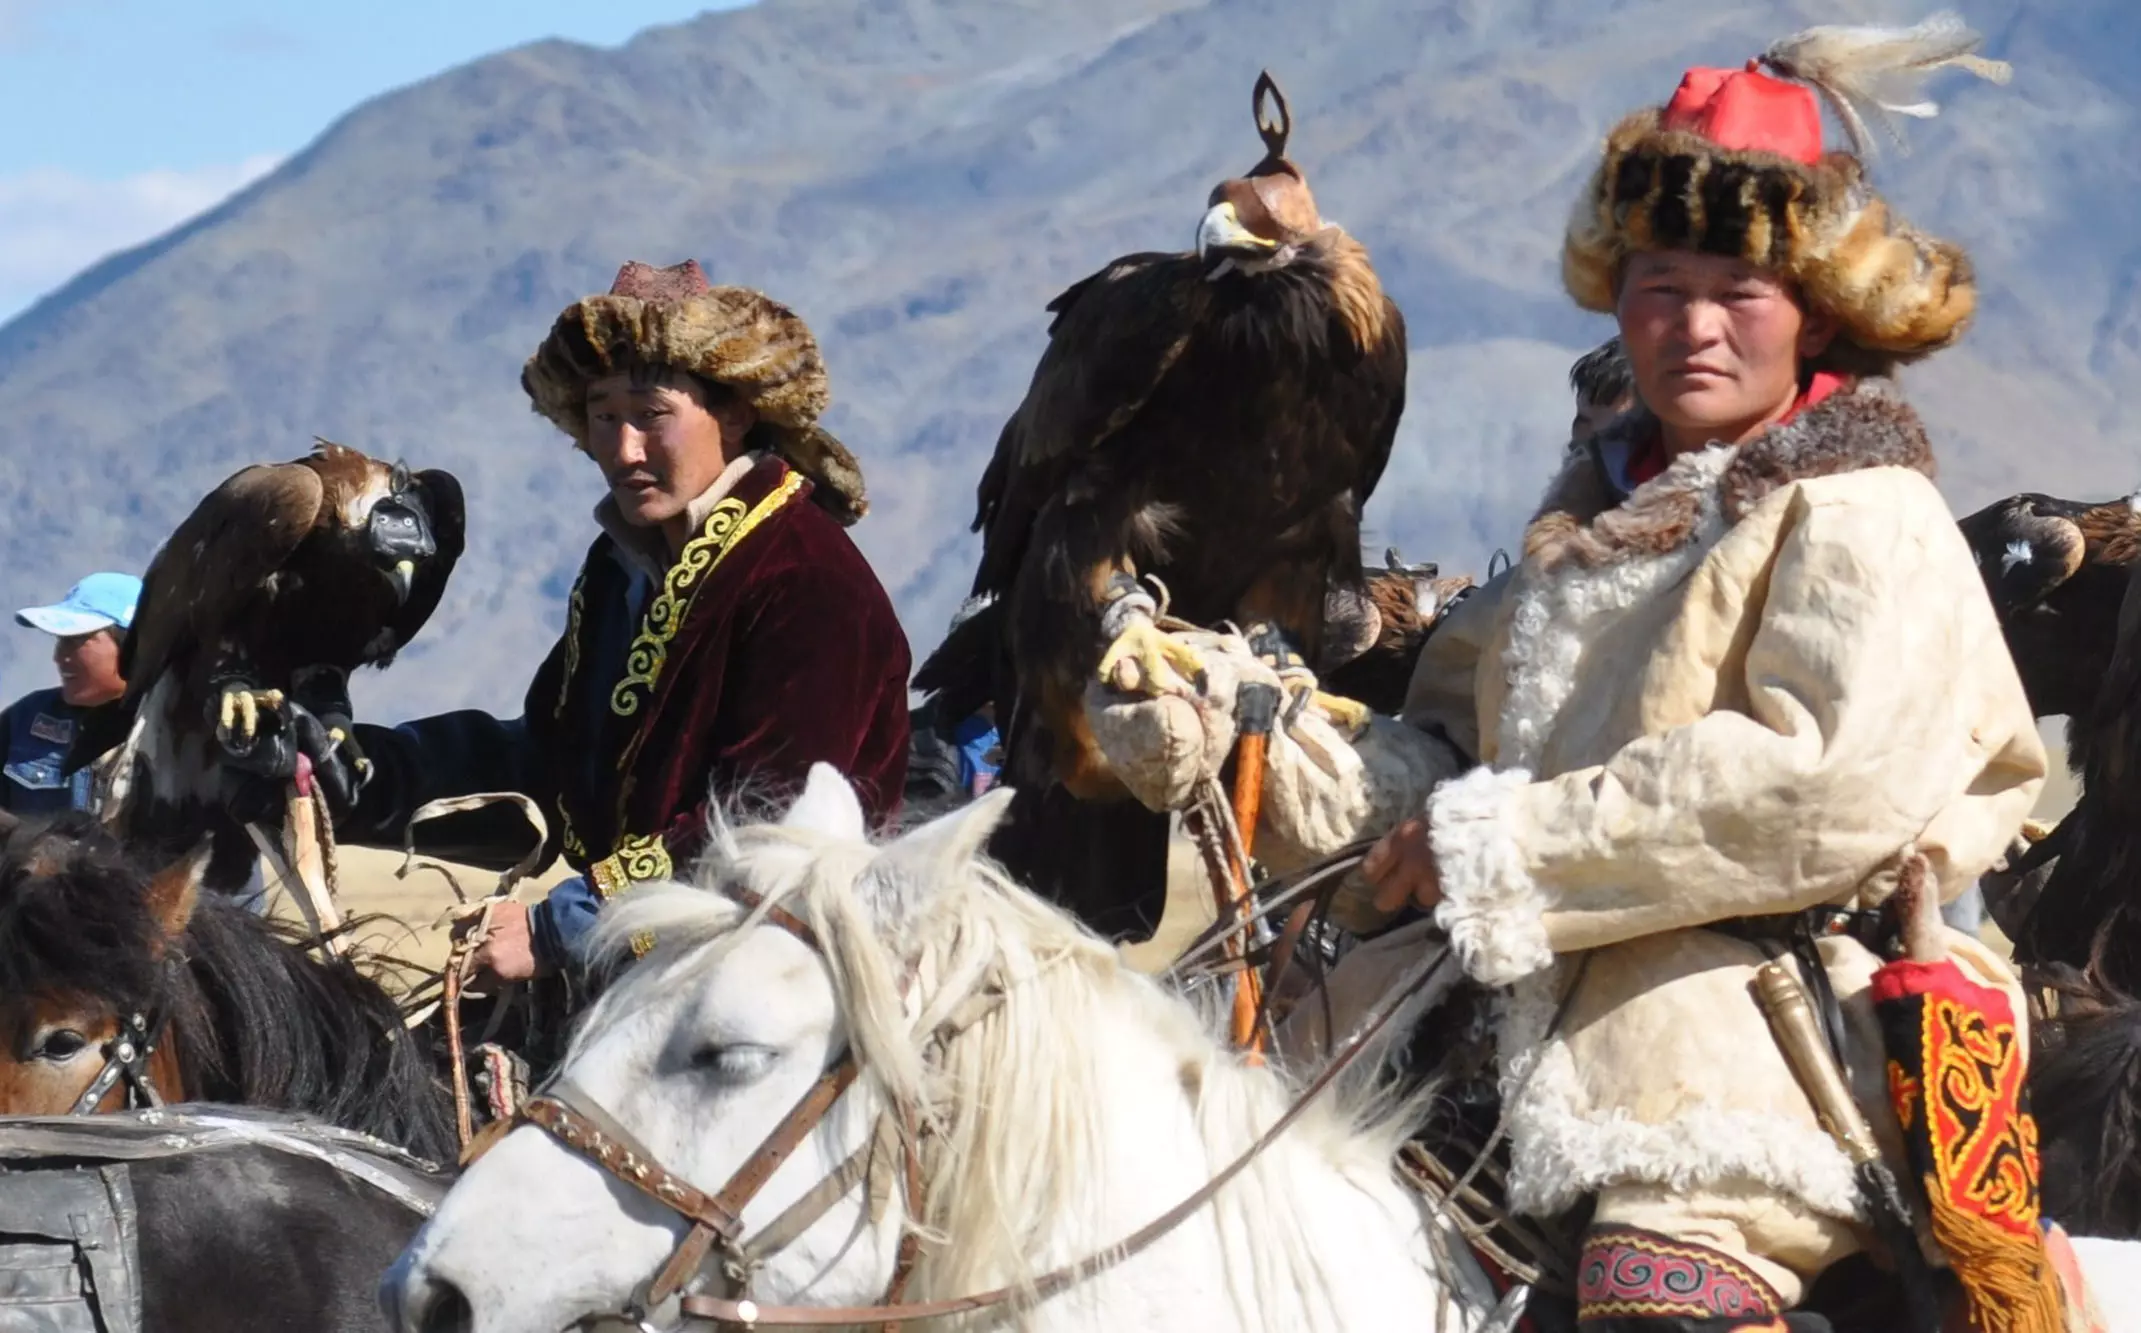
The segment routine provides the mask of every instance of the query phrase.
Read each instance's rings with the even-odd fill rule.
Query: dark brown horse
[[[294,931],[199,889],[205,858],[195,857],[150,876],[88,819],[71,815],[42,830],[18,829],[0,856],[0,1115],[57,1115],[165,1101],[223,1102],[302,1112],[378,1138],[434,1161],[452,1161],[456,1145],[447,1101],[427,1038],[408,1031],[392,998],[348,959],[320,960]]]

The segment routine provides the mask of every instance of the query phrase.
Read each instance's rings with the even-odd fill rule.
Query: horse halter
[[[473,1142],[462,1160],[464,1168],[513,1127],[525,1123],[539,1127],[569,1149],[686,1219],[692,1226],[662,1266],[636,1289],[622,1314],[647,1333],[658,1333],[651,1315],[718,1258],[715,1275],[726,1284],[745,1328],[757,1308],[747,1297],[752,1276],[765,1261],[794,1241],[859,1184],[872,1179],[890,1157],[877,1151],[885,1134],[875,1133],[831,1173],[755,1234],[745,1236],[740,1215],[790,1157],[810,1136],[859,1075],[859,1061],[851,1047],[819,1077],[720,1189],[709,1195],[669,1170],[590,1095],[567,1080],[555,1079],[523,1103],[512,1118],[496,1122]],[[884,1305],[897,1306],[919,1253],[919,1239],[911,1230],[901,1236]],[[783,928],[816,953],[824,949],[810,926],[777,904],[764,907],[763,922]],[[911,1207],[918,1206],[922,1180],[911,1119],[902,1137],[903,1181]],[[761,896],[735,885],[726,890],[750,911],[764,906]],[[716,1320],[717,1327],[739,1326],[734,1321]]]
[[[153,1084],[149,1065],[164,1026],[164,1016],[159,1009],[153,1022],[141,1012],[122,1011],[116,1034],[102,1047],[106,1062],[73,1105],[70,1115],[95,1115],[99,1104],[123,1078],[126,1085],[126,1106],[128,1110],[156,1108],[165,1104]]]

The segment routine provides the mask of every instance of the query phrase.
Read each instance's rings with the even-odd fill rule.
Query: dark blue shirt
[[[6,738],[4,780],[0,780],[0,808],[17,815],[41,816],[88,807],[93,776],[87,767],[70,776],[61,770],[74,736],[79,710],[65,703],[58,687],[27,694],[0,714],[0,734]]]

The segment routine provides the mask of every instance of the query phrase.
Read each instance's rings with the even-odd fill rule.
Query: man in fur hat
[[[816,422],[828,399],[827,376],[812,334],[793,311],[749,289],[710,286],[695,261],[666,269],[627,263],[610,291],[567,307],[521,376],[532,403],[598,465],[608,493],[594,511],[598,534],[569,596],[566,632],[537,671],[517,720],[464,711],[356,733],[373,773],[336,827],[343,839],[399,845],[410,814],[430,799],[511,790],[531,795],[552,823],[552,842],[579,873],[530,909],[503,905],[476,960],[504,980],[561,969],[605,902],[643,881],[683,872],[702,844],[710,800],[799,788],[813,762],[829,762],[850,778],[875,817],[897,809],[908,751],[908,646],[886,593],[845,531],[867,508],[856,459]],[[517,814],[501,806],[424,825],[420,843],[437,854],[489,864],[510,864],[527,841]]]
[[[1311,710],[1272,737],[1257,855],[1282,868],[1384,833],[1362,868],[1380,910],[1427,909],[1473,980],[1506,991],[1498,1035],[1514,1207],[1545,1216],[1592,1203],[1580,1269],[1579,1321],[1591,1331],[1828,1327],[1793,1310],[1818,1273],[1865,1246],[1864,1202],[1853,1172],[1778,1047],[1749,983],[1767,957],[1804,955],[1809,988],[1834,990],[1843,1066],[1896,1163],[1903,1161],[1869,990],[1885,928],[1878,910],[1905,876],[1956,895],[2000,856],[2032,806],[2047,760],[1972,559],[1937,489],[1927,434],[1885,372],[1954,342],[1974,309],[1973,273],[1961,249],[1910,229],[1870,187],[1859,157],[1823,150],[1820,105],[1805,82],[1837,72],[1838,32],[1816,31],[1771,49],[1763,68],[1690,70],[1667,105],[1636,112],[1614,129],[1565,237],[1564,280],[1580,305],[1616,317],[1640,401],[1573,451],[1526,534],[1519,564],[1457,606],[1424,645],[1402,720],[1378,718],[1350,737]],[[1087,711],[1111,760],[1151,802],[1185,789],[1174,756],[1225,757],[1233,681],[1258,676],[1253,656],[1212,652],[1207,698],[1128,699],[1094,686]],[[1965,63],[1975,38],[1939,22],[1905,35],[1920,63]],[[2008,966],[1974,939],[1951,931],[1946,943],[1963,972],[2013,993]],[[2017,1151],[1994,1159],[2034,1162],[2025,1127],[2004,1125]]]

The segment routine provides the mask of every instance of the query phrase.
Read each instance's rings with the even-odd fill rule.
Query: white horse
[[[921,1216],[911,1215],[899,1187],[858,1185],[752,1274],[750,1295],[763,1304],[854,1307],[883,1300],[904,1231],[922,1240],[904,1301],[944,1300],[1023,1283],[1108,1250],[1185,1200],[1265,1134],[1295,1096],[1285,1079],[1232,1053],[1188,1004],[1120,964],[1116,951],[1004,877],[979,855],[1008,794],[994,794],[884,846],[872,846],[853,791],[822,765],[781,823],[717,830],[697,886],[644,886],[606,911],[595,947],[612,958],[651,935],[655,946],[589,1013],[561,1072],[674,1174],[708,1191],[728,1180],[811,1086],[852,1047],[861,1077],[742,1213],[746,1233],[766,1225],[870,1143],[886,1106],[920,1108]],[[1391,1159],[1409,1116],[1342,1082],[1164,1237],[1092,1277],[971,1316],[960,1327],[1074,1330],[1481,1329],[1494,1293],[1464,1248],[1393,1175]],[[414,1333],[552,1330],[619,1317],[687,1234],[684,1219],[536,1127],[520,1126],[472,1165],[386,1280],[381,1296],[394,1328]],[[738,901],[781,905],[808,924],[821,952]]]

